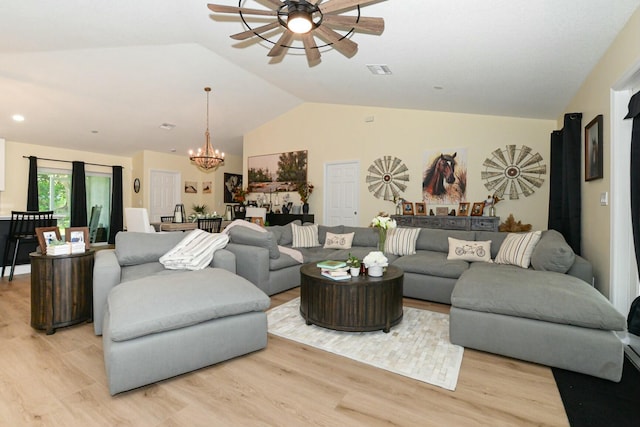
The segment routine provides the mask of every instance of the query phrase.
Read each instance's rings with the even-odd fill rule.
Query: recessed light
[[[18,114],[14,114],[12,117],[13,120],[17,122],[23,122],[25,119],[26,118],[22,115]]]
[[[392,73],[390,69],[387,65],[381,64],[368,64],[367,67],[373,75],[391,75]]]
[[[92,130],[91,133],[96,134],[100,132],[97,130]]]
[[[177,126],[174,124],[168,123],[164,123],[159,126],[159,127],[164,130],[171,130]]]

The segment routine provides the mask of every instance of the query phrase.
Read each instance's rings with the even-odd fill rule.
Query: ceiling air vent
[[[159,127],[164,130],[171,130],[177,126],[174,124],[168,123],[164,123],[159,126]]]
[[[371,65],[367,65],[367,67],[373,75],[391,75],[392,73],[390,69],[387,65],[379,64],[369,64]]]

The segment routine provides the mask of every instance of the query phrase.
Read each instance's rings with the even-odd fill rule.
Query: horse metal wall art
[[[423,198],[427,203],[438,204],[457,204],[464,200],[466,183],[466,150],[463,150],[462,168],[459,168],[461,157],[458,151],[449,154],[442,152],[436,152],[435,155],[425,156],[425,165],[429,165],[425,169],[422,188],[423,188]]]

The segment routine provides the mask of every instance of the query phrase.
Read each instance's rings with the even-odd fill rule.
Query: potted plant
[[[348,260],[347,258],[346,263],[350,270],[351,276],[355,277],[359,275],[361,261],[358,258],[354,256],[349,253]]]
[[[368,255],[364,257],[363,262],[368,270],[368,275],[374,277],[379,277],[383,275],[383,268],[388,266],[388,260],[381,251],[371,251]]]
[[[204,204],[201,205],[195,204],[192,207],[192,209],[198,218],[201,218],[205,216],[207,212],[207,206]]]
[[[298,184],[297,191],[303,204],[302,208],[304,214],[307,214],[309,210],[309,206],[308,202],[309,198],[313,191],[314,187],[311,183],[307,182],[303,182]]]

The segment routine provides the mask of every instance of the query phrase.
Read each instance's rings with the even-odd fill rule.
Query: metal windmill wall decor
[[[511,200],[518,200],[521,194],[527,197],[533,195],[536,188],[540,188],[544,182],[542,176],[547,174],[547,170],[542,157],[539,153],[533,153],[531,148],[525,145],[518,147],[514,145],[507,145],[505,149],[498,148],[491,153],[491,157],[486,158],[483,164],[485,170],[481,172],[481,177],[485,182],[485,187],[489,190],[494,192],[494,196],[501,198],[507,197]]]
[[[398,199],[401,192],[405,191],[407,187],[405,183],[409,181],[408,169],[401,159],[391,156],[384,156],[373,161],[373,164],[369,166],[366,181],[369,191],[377,198],[381,198],[388,201],[394,201]]]

